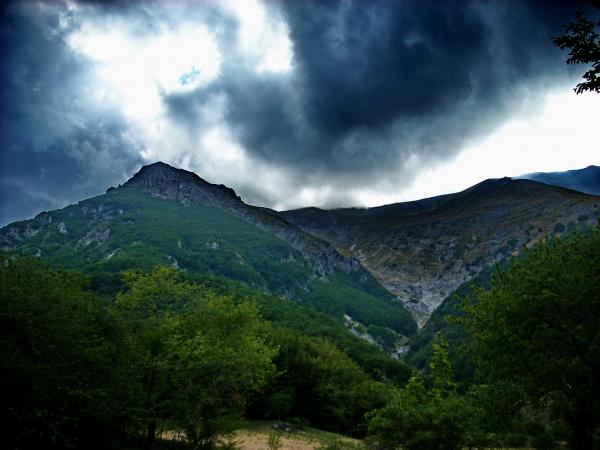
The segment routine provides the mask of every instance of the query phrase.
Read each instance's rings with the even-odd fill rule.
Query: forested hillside
[[[284,422],[279,428],[310,426],[359,438],[370,449],[491,447],[596,448],[600,401],[596,392],[598,365],[600,231],[588,226],[598,214],[598,198],[527,181],[495,180],[458,194],[372,210],[308,211],[283,214],[246,205],[228,188],[204,182],[197,175],[161,164],[144,167],[132,180],[99,196],[2,228],[0,277],[1,372],[6,394],[2,401],[6,442],[12,448],[222,448],[245,420]],[[337,236],[333,245],[308,233],[317,222],[326,230],[368,236],[372,245],[383,249],[395,231],[436,230],[453,217],[445,229],[464,234],[476,231],[482,235],[463,248],[454,243],[453,251],[479,255],[477,268],[434,312],[420,331],[402,303],[360,264]],[[420,239],[430,239],[419,233],[408,247],[390,247],[399,255]],[[499,245],[504,249],[486,260],[486,250]],[[523,225],[519,210],[527,212],[534,222]],[[497,236],[504,236],[491,247],[483,236]],[[281,436],[274,431],[269,440],[275,446]],[[437,225],[424,226],[436,217]]]
[[[427,0],[3,0],[0,11],[0,450],[600,450],[600,0]]]
[[[329,244],[303,232],[271,212],[244,204],[230,189],[205,182],[194,174],[162,164],[155,164],[144,168],[122,187],[56,211],[42,213],[32,220],[13,223],[0,230],[0,243],[3,249],[24,255],[41,257],[58,267],[78,268],[91,275],[93,285],[101,292],[113,294],[123,287],[119,272],[136,268],[148,270],[157,265],[168,265],[191,272],[223,276],[313,307],[342,321],[344,314],[363,324],[387,327],[403,335],[412,335],[416,330],[416,324],[405,309],[355,260],[343,257]]]
[[[0,269],[1,374],[6,394],[2,401],[6,444],[15,448],[157,448],[163,445],[161,429],[186,435],[178,447],[214,448],[246,418],[270,419],[297,418],[321,428],[366,438],[367,445],[379,448],[461,448],[465,446],[560,446],[562,441],[577,449],[595,449],[600,403],[597,392],[599,313],[600,230],[540,243],[493,276],[490,290],[477,288],[461,302],[454,324],[466,346],[452,351],[465,353],[477,371],[467,384],[457,384],[445,339],[435,338],[431,359],[424,373],[414,371],[352,335],[339,322],[316,311],[222,278],[188,273],[168,266],[122,273],[123,287],[116,295],[96,294],[82,273],[52,267],[38,260],[3,254]],[[460,366],[462,381],[472,374]]]

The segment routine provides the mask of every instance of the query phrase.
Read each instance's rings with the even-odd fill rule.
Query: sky
[[[600,164],[600,148],[597,137],[600,95],[593,93],[577,95],[572,91],[586,67],[565,66],[566,52],[555,47],[551,40],[585,3],[545,0],[373,0],[309,1],[277,0],[63,1],[4,1],[0,13],[0,225],[100,194],[130,177],[144,164],[160,161],[195,172],[208,181],[233,187],[246,203],[274,208],[372,206],[459,191],[489,177],[516,176],[528,172],[568,170]]]

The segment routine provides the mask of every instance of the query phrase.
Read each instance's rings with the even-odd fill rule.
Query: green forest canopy
[[[161,429],[184,431],[191,447],[212,448],[244,418],[273,419],[299,417],[315,426],[367,438],[366,443],[381,448],[427,448],[477,446],[531,446],[545,449],[568,441],[571,449],[598,448],[600,330],[600,230],[542,242],[494,276],[489,290],[477,289],[464,302],[464,311],[456,326],[463,326],[476,375],[468,388],[456,384],[445,341],[438,339],[427,371],[418,373],[348,333],[339,322],[316,311],[222,278],[189,273],[166,267],[123,273],[124,288],[113,299],[96,296],[81,273],[50,267],[41,261],[4,255],[0,267],[0,368],[4,395],[1,402],[5,443],[14,448],[152,448]]]

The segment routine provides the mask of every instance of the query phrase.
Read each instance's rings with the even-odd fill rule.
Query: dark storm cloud
[[[307,3],[299,2],[285,3],[301,84],[304,88],[304,113],[308,121],[322,136],[343,138],[352,133],[386,132],[386,127],[392,127],[390,145],[405,151],[414,151],[410,141],[414,135],[416,145],[428,134],[441,134],[442,140],[451,145],[469,129],[474,132],[519,104],[519,94],[512,94],[517,86],[535,86],[553,77],[564,75],[563,55],[552,46],[549,37],[557,33],[572,12],[573,4],[541,2],[474,2],[445,1],[362,2],[351,7],[351,3]],[[426,143],[418,152],[443,152],[457,149],[436,149],[436,142]]]
[[[425,115],[446,108],[449,100],[463,98],[469,94],[471,73],[482,69],[479,65],[490,57],[486,43],[488,30],[478,14],[464,1],[446,2],[442,4],[397,2],[389,3],[364,3],[362,7],[347,8],[347,4],[326,3],[322,4],[291,4],[287,14],[297,62],[307,87],[306,110],[312,123],[324,132],[343,133],[358,127],[376,127],[389,122],[400,115],[413,116]]]
[[[351,189],[366,187],[396,190],[408,185],[422,167],[441,162],[493,131],[511,117],[534,112],[547,91],[557,85],[573,83],[573,73],[564,64],[565,55],[552,44],[551,37],[561,33],[562,28],[584,4],[577,1],[508,0],[486,1],[449,0],[266,2],[270,20],[284,20],[293,46],[292,71],[282,74],[256,71],[237,43],[240,31],[235,18],[218,2],[179,1],[169,2],[90,1],[80,4],[86,18],[113,17],[130,27],[135,36],[152,36],[162,25],[174,30],[181,21],[204,23],[216,37],[222,55],[221,74],[217,80],[192,92],[162,95],[169,120],[197,136],[215,124],[207,108],[215,98],[224,98],[226,106],[223,125],[240,141],[250,161],[280,173],[286,185],[268,186],[256,174],[247,174],[234,186],[244,199],[271,206],[304,187],[325,188],[318,204],[330,206],[352,203]],[[2,10],[0,45],[2,61],[0,80],[2,163],[2,223],[91,195],[123,180],[141,161],[142,138],[136,138],[135,128],[116,109],[95,107],[73,94],[90,79],[86,62],[76,57],[65,43],[65,37],[78,22],[59,26],[59,11],[68,18],[66,5],[56,2],[37,4],[19,1]]]
[[[284,3],[294,45],[295,58],[306,93],[305,112],[314,126],[326,133],[341,134],[360,127],[371,129],[394,122],[399,118],[427,117],[457,111],[463,106],[485,106],[493,104],[515,86],[521,83],[563,73],[562,55],[552,45],[549,37],[561,31],[561,26],[573,12],[574,2],[501,2],[433,1],[405,1],[399,2],[312,3],[296,2]]]
[[[269,5],[284,17],[289,27],[294,53],[294,73],[286,76],[257,74],[252,68],[226,63],[220,81],[207,89],[172,100],[167,99],[172,114],[194,120],[192,105],[200,103],[211,93],[224,92],[228,99],[228,122],[250,155],[286,170],[292,184],[337,185],[340,192],[359,183],[370,185],[382,178],[393,177],[397,186],[411,181],[417,171],[408,163],[411,159],[422,165],[442,161],[499,126],[512,115],[525,114],[541,102],[548,89],[567,80],[572,74],[564,64],[565,55],[553,46],[551,37],[561,33],[562,27],[584,3],[551,1],[406,1],[283,2]],[[334,205],[345,200],[332,195],[323,202]],[[270,203],[278,200],[274,192]]]
[[[106,108],[98,110],[89,107],[83,98],[78,97],[76,87],[89,82],[85,68],[66,47],[65,33],[69,31],[65,24],[60,26],[58,12],[63,11],[59,3],[47,4],[45,8],[29,2],[11,4],[4,9],[0,24],[0,42],[2,64],[0,75],[0,141],[3,146],[0,154],[1,192],[0,224],[29,217],[43,209],[54,209],[76,200],[101,193],[108,185],[121,181],[142,161],[132,143],[127,123],[116,111]]]

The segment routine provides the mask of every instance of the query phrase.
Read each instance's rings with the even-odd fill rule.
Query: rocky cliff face
[[[286,219],[308,232],[331,242],[345,255],[356,258],[390,291],[408,308],[421,325],[442,301],[461,284],[477,275],[482,269],[519,251],[523,245],[532,243],[545,236],[584,225],[594,225],[600,213],[600,198],[527,180],[505,179],[487,180],[463,192],[434,198],[367,209],[343,209],[327,211],[311,208],[282,212]]]
[[[337,269],[347,273],[364,271],[356,258],[343,256],[333,245],[298,228],[282,218],[276,211],[247,205],[242,203],[228,208],[230,213],[280,238],[302,254],[312,264],[315,275],[319,278],[326,278],[327,274]]]
[[[156,197],[180,202],[184,204],[198,203],[219,206],[233,205],[242,201],[233,190],[223,185],[215,185],[204,180],[194,173],[173,167],[161,162],[157,162],[143,167],[129,180],[118,188],[128,188],[141,190],[147,192]]]

